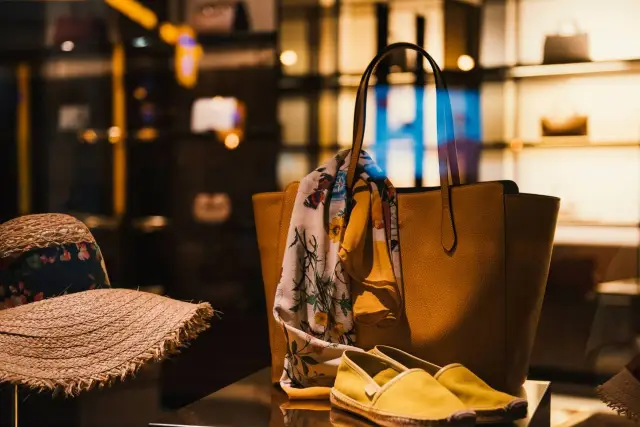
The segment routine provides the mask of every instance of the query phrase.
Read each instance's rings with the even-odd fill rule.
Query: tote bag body
[[[360,153],[364,134],[366,97],[370,76],[382,59],[397,49],[412,49],[425,57],[433,68],[437,91],[440,181],[441,186],[430,188],[398,189],[398,206],[404,301],[403,317],[393,326],[385,328],[356,324],[356,345],[367,350],[378,344],[393,345],[438,365],[461,362],[495,388],[516,394],[526,378],[547,279],[559,206],[559,198],[521,193],[513,181],[484,182],[466,185],[460,185],[449,96],[440,70],[429,54],[417,46],[407,43],[394,43],[377,55],[364,73],[357,95],[352,153]],[[288,227],[297,190],[297,183],[292,183],[282,192],[256,194],[253,198],[254,211],[267,305],[272,362],[272,380],[277,383],[281,375],[286,347],[281,329],[271,314],[285,249]],[[347,184],[352,188],[356,166],[354,161],[347,176]]]

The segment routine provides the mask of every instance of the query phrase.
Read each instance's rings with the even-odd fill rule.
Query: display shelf
[[[469,71],[450,69],[442,70],[446,80],[450,85],[473,85],[483,82],[501,82],[520,79],[566,77],[585,75],[607,75],[615,73],[640,72],[640,59],[559,64],[521,65],[510,67],[497,67],[483,68],[477,67]],[[280,84],[281,89],[287,91],[311,91],[321,89],[335,89],[343,87],[356,87],[360,84],[361,73],[335,73],[330,75],[312,74],[297,74],[283,75]],[[388,84],[393,85],[414,84],[416,80],[415,74],[409,71],[401,73],[390,73]],[[428,70],[425,74],[425,80],[429,83],[433,83],[433,73]],[[371,84],[375,84],[375,75],[371,79]]]
[[[482,143],[482,150],[502,150],[519,151],[525,149],[550,149],[573,148],[619,148],[640,147],[640,141],[632,141],[590,142],[583,139],[570,140],[570,137],[550,137],[548,140],[544,139],[540,141],[522,141],[515,139],[509,142],[503,141],[490,141]]]
[[[313,74],[285,75],[282,76],[279,83],[280,89],[286,92],[312,92],[324,89],[355,88],[359,86],[362,74],[354,73],[335,73],[329,75]],[[480,70],[474,70],[466,72],[458,70],[443,70],[443,75],[450,86],[474,86],[481,81],[482,75]],[[387,85],[412,85],[416,83],[416,73],[410,72],[394,73],[388,74],[388,78]],[[427,71],[424,78],[427,84],[434,84],[433,73]],[[370,80],[370,85],[375,85],[377,82],[376,76],[372,76]]]
[[[485,142],[477,142],[483,151],[500,151],[504,150],[517,151],[524,149],[544,149],[567,148],[623,148],[636,147],[640,148],[640,141],[618,142],[572,142],[568,143],[552,142],[526,142],[514,141],[510,142],[492,141]],[[288,151],[306,151],[308,146],[306,142],[296,141],[298,142],[287,142],[284,145]],[[320,144],[320,147],[325,150],[336,150],[348,148],[345,145],[337,143]],[[431,145],[427,145],[424,150],[431,151],[435,151],[437,146]]]
[[[507,144],[508,147],[515,150],[522,148],[527,149],[543,149],[566,148],[619,148],[640,147],[640,141],[614,141],[608,142],[592,141],[594,142],[587,141],[582,138],[572,140],[572,137],[550,137],[537,142],[522,142],[515,140]]]
[[[606,282],[598,283],[596,290],[597,294],[617,295],[624,296],[640,296],[640,278],[632,278],[634,279],[621,280]]]
[[[629,226],[625,227],[618,226],[594,225],[559,224],[556,229],[555,240],[555,245],[592,246],[636,247],[640,246],[640,227],[633,227]]]
[[[597,61],[576,63],[556,64],[524,65],[520,65],[506,69],[506,77],[515,79],[528,78],[557,77],[555,76],[572,76],[588,74],[599,74],[629,72],[636,72],[640,71],[640,59],[627,59],[629,60],[607,61]]]
[[[487,82],[494,81],[503,81],[534,78],[543,78],[566,77],[585,75],[602,75],[615,73],[636,72],[640,72],[640,59],[626,59],[624,60],[598,61],[556,64],[522,64],[513,66],[487,67],[478,69],[482,74],[482,80]]]

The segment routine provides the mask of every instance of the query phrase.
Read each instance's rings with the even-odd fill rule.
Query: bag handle
[[[456,147],[453,128],[453,116],[447,86],[441,71],[434,59],[423,49],[415,44],[404,42],[390,44],[383,50],[370,62],[361,79],[356,98],[354,117],[353,140],[351,151],[351,157],[346,179],[347,189],[352,190],[354,185],[356,169],[362,148],[366,119],[366,99],[370,78],[377,66],[394,51],[400,49],[414,50],[428,61],[434,73],[436,90],[438,150],[439,172],[441,188],[442,210],[441,242],[444,249],[449,252],[454,249],[456,242],[456,235],[454,226],[450,193],[450,186],[460,184]],[[451,185],[448,179],[451,178]]]

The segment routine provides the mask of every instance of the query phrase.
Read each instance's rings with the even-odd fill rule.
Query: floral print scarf
[[[289,228],[282,268],[282,275],[276,291],[274,315],[283,327],[287,346],[283,372],[280,383],[291,399],[314,399],[327,397],[329,389],[333,384],[342,352],[346,350],[358,350],[354,323],[375,324],[384,327],[392,324],[398,319],[402,304],[401,286],[400,249],[398,239],[397,198],[395,190],[384,174],[367,153],[361,153],[356,172],[356,184],[351,192],[346,187],[346,177],[351,151],[343,151],[304,178],[299,185]]]

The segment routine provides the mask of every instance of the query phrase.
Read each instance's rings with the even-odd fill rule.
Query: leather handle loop
[[[448,252],[454,249],[456,242],[456,237],[450,195],[450,184],[456,185],[460,184],[456,145],[454,136],[453,117],[449,95],[446,83],[439,67],[433,58],[423,49],[415,44],[404,42],[398,42],[388,46],[374,57],[363,74],[357,92],[354,116],[353,141],[351,151],[351,157],[346,179],[347,189],[352,190],[355,182],[357,164],[361,154],[366,122],[366,102],[369,83],[371,76],[378,65],[395,50],[406,49],[415,51],[428,60],[434,74],[436,90],[438,153],[439,172],[441,188],[442,208],[442,229],[441,238],[443,248]]]

